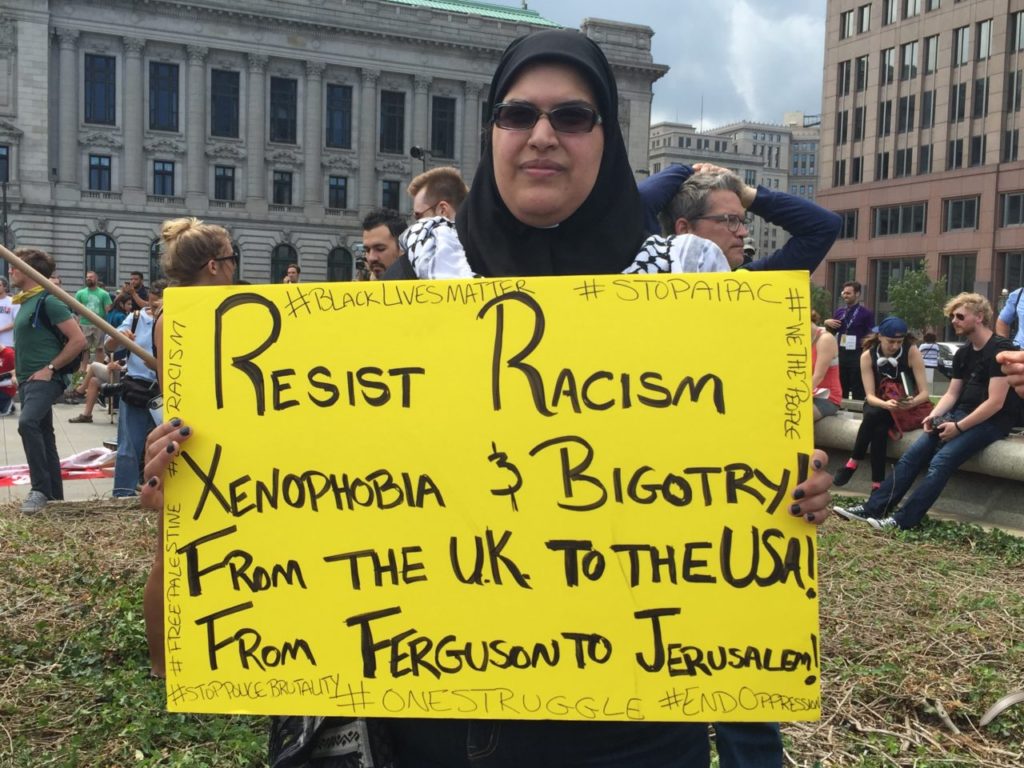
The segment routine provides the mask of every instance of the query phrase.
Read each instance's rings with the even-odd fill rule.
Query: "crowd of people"
[[[636,184],[620,130],[617,85],[600,46],[581,34],[561,29],[528,34],[506,48],[492,79],[488,101],[493,107],[477,174],[468,188],[455,169],[435,169],[416,178],[410,188],[413,222],[386,208],[373,211],[362,221],[364,257],[359,276],[366,279],[436,279],[508,276],[725,272],[736,270],[815,270],[840,232],[840,217],[801,197],[745,183],[732,172],[709,164],[671,167]],[[954,327],[968,342],[954,360],[954,380],[921,423],[924,434],[887,479],[875,472],[875,458],[902,413],[911,413],[929,401],[924,356],[898,317],[879,323],[860,301],[860,284],[848,283],[836,314],[811,329],[815,418],[835,413],[846,393],[866,400],[864,435],[840,478],[853,474],[868,448],[879,487],[862,508],[846,508],[845,516],[905,527],[916,524],[942,487],[942,474],[1005,432],[1007,382],[1024,389],[1024,359],[991,334],[991,307],[973,293],[956,297],[946,309]],[[656,766],[709,764],[708,728],[704,724],[395,719],[387,724],[387,739],[399,764],[421,766]],[[82,372],[118,347],[116,338],[103,339],[14,268],[11,281],[22,289],[19,318],[43,308],[68,341],[61,346],[53,332],[15,319],[17,381],[21,382],[21,433],[37,464],[25,510],[32,511],[61,496],[59,467],[54,479],[52,428],[44,414],[65,391],[63,366],[80,359]],[[147,433],[140,495],[143,506],[162,511],[164,474],[193,429],[178,418],[154,426],[147,409],[126,400],[123,390],[118,443],[133,466],[115,474],[114,493],[136,493],[143,433]],[[226,230],[189,217],[163,224],[163,272],[175,286],[231,285],[238,260]],[[123,311],[118,329],[154,351],[155,371],[133,356],[118,365],[122,379],[141,379],[147,393],[159,391],[162,329],[158,290],[131,279],[115,297],[102,290],[90,272],[80,301],[99,312]],[[721,767],[782,765],[782,744],[777,723],[734,723],[715,726]],[[826,454],[814,451],[810,476],[793,490],[788,512],[813,525],[823,522],[831,512]],[[302,750],[314,751],[322,722],[309,718],[274,719],[272,763],[295,766]],[[143,599],[153,675],[163,676],[163,547],[158,547]],[[748,227],[751,215],[783,228],[791,237],[781,249],[752,262]],[[926,491],[915,491],[898,513],[894,510],[915,474],[930,464]],[[53,259],[40,251],[18,253],[45,277],[53,272]],[[92,369],[91,381],[111,376],[107,363]],[[301,269],[291,264],[284,282],[300,282]],[[887,382],[903,385],[902,395]]]
[[[956,469],[964,462],[1024,422],[1024,407],[1016,375],[1022,362],[1020,326],[1024,311],[1020,304],[1021,288],[1009,294],[1001,312],[996,316],[988,299],[976,293],[964,292],[950,299],[943,311],[956,335],[964,341],[952,359],[949,387],[934,404],[932,395],[941,353],[935,332],[925,332],[919,344],[901,317],[889,316],[876,325],[873,312],[861,302],[861,284],[853,280],[842,285],[841,304],[823,325],[837,336],[831,365],[839,372],[839,396],[860,402],[861,417],[850,457],[834,476],[834,486],[844,487],[852,480],[861,462],[871,454],[871,495],[862,503],[842,503],[834,509],[843,518],[865,522],[876,528],[911,528],[919,525]],[[905,433],[921,431],[921,435],[890,470],[888,463],[889,440],[899,440]],[[834,385],[815,390],[815,420],[836,414],[837,410],[819,407],[825,397],[836,397]],[[820,359],[815,365],[814,387],[828,375]],[[911,494],[910,489],[921,474],[925,476]]]
[[[956,333],[965,341],[954,355],[949,389],[933,405],[922,353],[913,343],[905,322],[892,316],[876,328],[878,339],[869,341],[861,359],[862,378],[866,393],[863,416],[852,457],[835,477],[835,485],[847,484],[869,445],[872,457],[872,492],[865,502],[835,506],[836,513],[847,519],[864,521],[878,529],[894,528],[909,529],[919,525],[958,467],[1022,422],[1022,402],[1011,385],[1012,360],[1024,360],[1012,341],[993,332],[993,309],[985,296],[964,292],[949,300],[943,309]],[[888,436],[921,429],[922,435],[904,452],[888,474],[884,474]],[[911,486],[924,475],[911,492]]]
[[[148,290],[140,272],[133,272],[118,292],[105,289],[94,271],[86,272],[83,286],[74,296],[77,314],[50,290],[60,290],[52,256],[36,248],[22,248],[15,252],[25,266],[45,279],[43,284],[17,266],[12,264],[10,281],[20,292],[8,296],[9,281],[0,277],[0,416],[16,415],[19,391],[22,409],[18,425],[29,470],[31,487],[20,508],[25,514],[39,511],[50,501],[63,499],[60,460],[56,450],[52,406],[62,398],[69,403],[85,402],[83,412],[68,420],[74,423],[91,423],[94,407],[108,397],[112,407],[121,404],[113,496],[137,496],[145,438],[154,422],[145,423],[145,430],[127,431],[123,391],[132,387],[133,379],[147,377],[148,367],[131,364],[131,355],[99,327],[99,317],[131,339],[140,319],[151,315],[159,306],[160,286]]]

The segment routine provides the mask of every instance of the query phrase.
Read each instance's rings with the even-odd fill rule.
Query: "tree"
[[[811,303],[812,309],[817,311],[821,322],[831,317],[833,310],[831,293],[823,287],[811,283]]]
[[[928,276],[921,261],[915,269],[907,271],[889,284],[889,298],[893,308],[893,313],[903,319],[911,330],[922,332],[928,328],[939,329],[945,321],[943,308],[949,298],[945,288],[945,278],[941,275],[938,282],[933,282]]]

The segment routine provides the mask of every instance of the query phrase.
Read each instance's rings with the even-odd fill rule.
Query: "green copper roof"
[[[411,6],[458,13],[471,14],[507,21],[555,27],[562,26],[540,16],[538,12],[528,9],[464,0],[390,0],[390,2]]]

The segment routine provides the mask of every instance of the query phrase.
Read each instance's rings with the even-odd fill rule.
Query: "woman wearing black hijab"
[[[493,78],[490,99],[494,112],[485,150],[469,197],[460,209],[455,224],[443,218],[423,219],[406,232],[408,256],[420,279],[487,276],[731,271],[719,247],[693,235],[644,238],[643,212],[618,124],[617,89],[609,64],[598,46],[577,31],[541,31],[513,42],[506,51]],[[486,720],[386,719],[377,722],[390,734],[398,768],[536,768],[573,766],[583,768],[697,768],[710,764],[706,724],[686,723]],[[147,443],[146,477],[162,477],[188,429],[179,423],[157,426]],[[791,510],[817,523],[827,517],[829,476],[817,471],[793,493],[801,502]],[[278,753],[293,751],[314,737],[320,718],[287,718],[300,726],[301,733],[280,731],[274,737],[290,744]],[[162,507],[162,484],[145,486],[146,506]],[[812,458],[820,468],[828,458],[818,451]],[[285,756],[274,765],[298,765]]]
[[[693,236],[646,239],[642,207],[619,126],[617,89],[610,65],[598,46],[583,34],[565,29],[537,32],[516,40],[506,50],[493,77],[488,101],[493,107],[491,126],[469,196],[460,208],[455,223],[439,218],[424,220],[405,233],[408,256],[419,278],[431,278],[593,274],[632,272],[700,272],[731,270],[717,245]]]
[[[567,29],[534,33],[513,42],[505,52],[493,77],[489,98],[494,113],[482,156],[469,196],[458,211],[455,223],[440,217],[416,223],[405,235],[409,260],[419,278],[434,278],[731,271],[717,245],[691,235],[646,238],[643,209],[618,124],[617,88],[611,68],[599,47],[584,35]],[[398,765],[431,768],[443,766],[555,766],[690,767],[710,764],[707,728],[705,724],[544,721],[406,720],[388,721],[394,737]],[[796,510],[815,523],[827,517],[829,478],[819,472],[797,490],[801,502]],[[814,457],[823,467],[827,457],[818,451]]]

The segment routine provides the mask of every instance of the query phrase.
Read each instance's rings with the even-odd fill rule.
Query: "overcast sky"
[[[607,0],[527,0],[529,8],[562,25],[578,27],[585,17],[602,18],[647,25],[656,31],[651,45],[654,61],[671,67],[667,75],[655,83],[652,121],[678,121],[700,126],[702,96],[704,129],[744,119],[780,123],[785,111],[801,111],[807,114],[820,114],[826,0],[638,0],[633,3]]]

